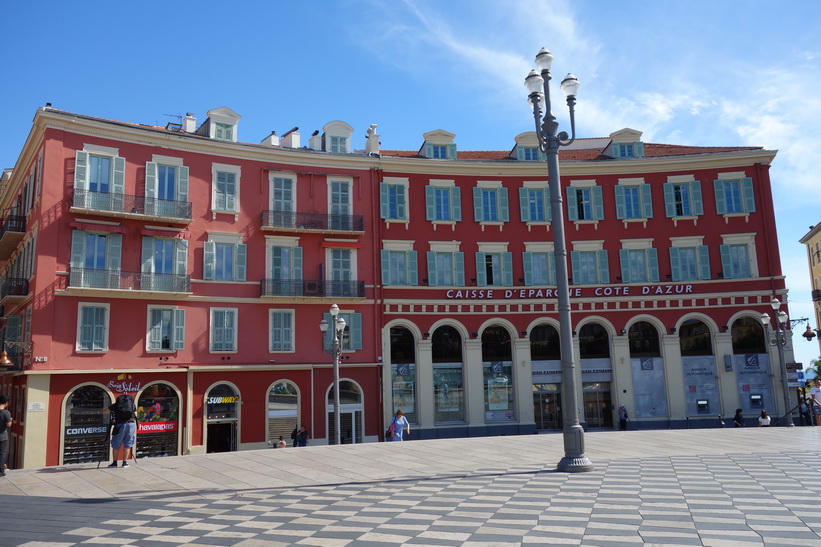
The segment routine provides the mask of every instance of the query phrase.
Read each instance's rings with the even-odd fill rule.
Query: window
[[[142,245],[141,289],[180,292],[188,292],[185,286],[185,277],[187,273],[187,263],[188,241],[183,239],[171,237],[166,238],[143,236]]]
[[[553,251],[541,252],[532,252],[528,251],[523,253],[524,273],[524,282],[526,286],[542,286],[555,285],[555,263]]]
[[[655,248],[638,249],[626,248],[622,248],[619,252],[620,257],[622,281],[625,283],[646,282],[659,282],[659,273],[657,251]]]
[[[701,188],[700,181],[694,180],[686,182],[669,182],[664,184],[665,209],[667,218],[680,217],[689,217],[703,215],[703,210]]]
[[[175,308],[159,307],[148,307],[148,322],[147,351],[170,351],[184,349],[185,316],[185,310]]]
[[[476,252],[477,286],[513,286],[512,265],[512,253],[508,252],[480,252]]]
[[[302,248],[298,246],[299,237],[269,236],[266,239],[266,270],[264,296],[300,296],[304,295],[302,277],[302,259],[303,255]],[[320,290],[319,284],[315,281],[305,286],[311,295],[318,295]]]
[[[473,189],[474,204],[474,217],[477,222],[506,222],[509,220],[508,201],[508,192],[506,188],[501,187],[499,183],[496,183],[491,186],[487,184],[478,186]]]
[[[417,253],[413,250],[394,250],[382,249],[381,255],[382,281],[384,285],[417,285]]]
[[[428,283],[429,286],[464,286],[465,282],[464,273],[464,256],[462,252],[456,251],[430,251],[427,253]]]
[[[545,156],[538,147],[531,147],[518,145],[516,148],[517,156],[518,161],[545,161]]]
[[[755,202],[753,190],[752,178],[746,177],[734,180],[714,180],[714,186],[717,214],[748,213],[755,212]]]
[[[221,140],[233,141],[233,129],[234,129],[233,125],[224,123],[215,123],[214,132],[214,138]]]
[[[720,246],[720,251],[724,278],[729,279],[746,278],[751,277],[750,266],[750,259],[747,244],[725,244]]]
[[[76,351],[81,352],[104,352],[108,350],[108,341],[109,305],[104,305],[86,304],[80,303],[78,309],[79,316],[78,321],[78,329]]]
[[[519,189],[520,207],[520,214],[523,222],[547,222],[552,220],[549,198],[549,191],[547,187],[537,188],[524,187]]]
[[[437,221],[454,222],[461,221],[461,205],[460,192],[458,187],[452,185],[448,186],[428,185],[425,188],[426,200],[426,219],[430,221]]]
[[[591,220],[600,220],[604,219],[602,194],[601,186],[585,185],[583,186],[571,186],[567,188],[568,206],[568,220],[572,221]]]
[[[650,185],[642,183],[637,185],[624,185],[620,184],[615,186],[616,214],[617,218],[621,220],[626,219],[643,219],[652,218],[653,214]]]
[[[290,351],[294,351],[293,330],[293,311],[289,310],[270,310],[270,341],[269,352]]]
[[[589,284],[604,284],[609,283],[609,272],[607,250],[587,251],[581,251],[575,250],[570,253],[571,257],[572,279],[574,285]]]
[[[358,295],[357,283],[354,276],[355,268],[355,253],[352,249],[346,248],[329,249],[327,262],[330,264],[329,272],[329,276],[331,283],[330,290],[331,296],[353,297]]]
[[[272,210],[279,212],[294,212],[294,206],[293,202],[294,198],[293,188],[294,182],[292,178],[286,177],[272,177]]]
[[[338,317],[344,319],[346,324],[340,344],[343,350],[353,351],[362,349],[362,314],[350,312],[339,312]],[[324,318],[331,326],[326,332],[324,337],[325,349],[329,351],[332,347],[334,335],[333,328],[334,322],[330,313],[325,313]]]
[[[438,159],[456,159],[457,157],[455,144],[435,144],[425,143],[425,155],[427,158]]]
[[[669,248],[672,277],[672,281],[686,281],[704,279],[710,279],[711,275],[710,268],[708,246],[704,245],[698,245],[686,247],[673,247]]]
[[[348,152],[347,142],[347,138],[342,136],[330,136],[330,152],[340,154]]]
[[[331,228],[337,230],[352,230],[351,205],[351,182],[347,180],[331,180],[329,189],[330,199],[329,209],[331,216]]]
[[[403,183],[384,182],[380,183],[380,218],[394,220],[408,220],[407,207],[407,180]]]
[[[214,212],[238,213],[239,209],[239,193],[241,168],[234,166],[219,164],[213,164],[212,169],[213,180],[212,197],[212,208]]]
[[[74,206],[98,210],[123,211],[123,202],[125,166],[125,159],[118,156],[117,149],[87,145],[85,149],[76,151],[75,156],[74,188],[75,194],[73,202]]]
[[[73,230],[72,237],[70,268],[70,286],[77,287],[100,288],[120,288],[120,276],[122,245],[122,234],[105,232],[99,233],[80,230]]]
[[[223,308],[212,308],[210,314],[211,318],[210,331],[210,351],[215,352],[235,352],[237,347],[237,309]]]
[[[209,240],[204,243],[203,279],[222,281],[246,281],[246,265],[247,245],[240,243],[242,236],[209,236]]]
[[[643,157],[644,155],[644,144],[641,142],[636,142],[634,143],[612,143],[612,157],[616,158],[627,159]]]
[[[188,195],[189,168],[182,165],[180,161],[173,165],[153,161],[146,163],[146,184],[145,193],[146,197],[163,201],[187,201]],[[148,201],[146,205],[146,214],[152,214]],[[151,203],[150,204],[160,208],[164,205]],[[176,158],[162,158],[172,161]]]

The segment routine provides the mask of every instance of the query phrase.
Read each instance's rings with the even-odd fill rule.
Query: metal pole
[[[340,403],[340,392],[339,369],[339,364],[341,352],[341,346],[340,339],[341,333],[338,329],[336,316],[333,320],[334,339],[333,342],[333,354],[334,358],[333,363],[334,406],[335,445],[341,445],[341,426]]]
[[[785,363],[784,348],[786,344],[786,329],[781,326],[779,321],[779,326],[776,332],[776,343],[778,351],[779,361],[781,371],[783,392],[786,416],[788,417],[788,427],[794,427],[794,421],[790,403],[787,372]]]

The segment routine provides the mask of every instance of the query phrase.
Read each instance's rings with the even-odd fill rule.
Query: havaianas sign
[[[580,297],[639,296],[670,295],[684,295],[693,294],[693,284],[667,284],[665,285],[628,286],[586,287],[574,287],[569,289],[569,297]],[[480,299],[537,299],[558,298],[558,289],[540,289],[530,288],[528,289],[453,289],[446,291],[445,298],[455,300]]]

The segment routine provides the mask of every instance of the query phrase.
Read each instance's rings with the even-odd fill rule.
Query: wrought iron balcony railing
[[[123,194],[94,192],[86,190],[75,189],[72,203],[73,207],[98,211],[144,215],[166,218],[192,220],[192,203],[185,201],[176,201]]]
[[[69,287],[76,288],[110,289],[129,290],[138,290],[183,293],[191,292],[191,283],[189,275],[134,272],[114,270],[79,268],[71,268],[69,278]]]
[[[275,228],[297,230],[339,231],[352,232],[364,232],[364,217],[359,215],[323,214],[319,213],[295,212],[267,210],[261,213],[261,227],[266,228]]]
[[[364,281],[334,281],[312,280],[274,279],[261,279],[261,296],[286,296],[295,297],[299,296],[312,297],[338,297],[361,298],[365,297],[365,286]]]
[[[0,286],[0,299],[5,299],[6,297],[25,296],[29,293],[29,283],[27,278],[7,278],[2,282],[2,286]]]
[[[7,232],[25,233],[25,216],[19,215],[7,215],[2,221],[2,225],[0,228],[0,236]]]

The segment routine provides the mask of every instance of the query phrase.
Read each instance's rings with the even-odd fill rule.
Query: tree
[[[806,386],[811,388],[814,378],[821,378],[821,356],[819,359],[815,359],[811,361],[810,365],[805,370]]]

